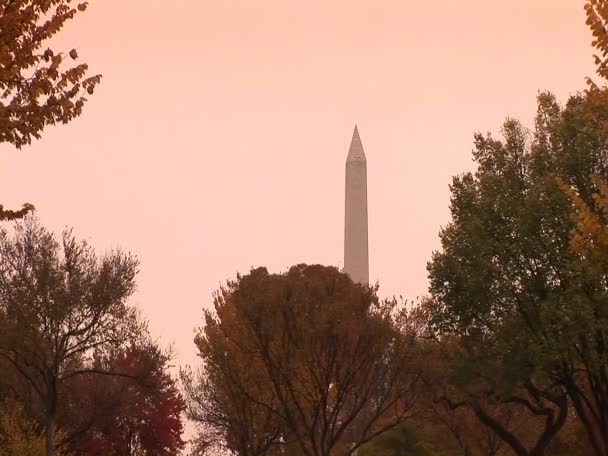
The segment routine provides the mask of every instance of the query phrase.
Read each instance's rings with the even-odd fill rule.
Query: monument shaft
[[[348,273],[353,281],[365,284],[369,282],[368,230],[367,189],[367,173],[366,158],[356,125],[355,127],[346,163],[345,196],[345,226],[344,249],[344,272]]]

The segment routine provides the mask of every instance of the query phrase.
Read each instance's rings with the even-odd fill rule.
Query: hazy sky
[[[301,262],[342,266],[343,245],[344,165],[354,124],[358,124],[368,163],[370,278],[381,282],[381,295],[401,294],[410,299],[426,292],[426,263],[438,245],[438,230],[449,221],[449,184],[453,175],[470,169],[473,132],[498,130],[506,115],[519,118],[531,127],[538,90],[553,90],[561,101],[585,86],[584,77],[593,75],[591,39],[584,23],[583,0],[306,0],[91,0],[89,9],[65,28],[60,38],[66,50],[75,47],[94,72],[103,73],[103,81],[80,118],[66,126],[49,127],[41,141],[19,152],[6,145],[0,146],[0,202],[16,208],[26,201],[36,204],[41,221],[54,230],[73,225],[76,234],[101,249],[119,246],[136,254],[142,260],[138,291],[134,298],[149,319],[152,332],[164,342],[175,342],[179,364],[194,361],[193,328],[201,324],[202,308],[212,304],[212,292],[227,279],[261,264],[276,272]]]

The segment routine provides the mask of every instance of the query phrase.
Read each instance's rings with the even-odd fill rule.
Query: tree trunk
[[[567,376],[563,382],[567,392],[572,402],[574,408],[583,425],[596,456],[608,456],[608,436],[601,429],[601,424],[597,421],[603,421],[604,416],[597,416],[606,413],[599,409],[594,416],[593,411],[585,404],[590,401],[579,388],[571,377]]]
[[[486,426],[494,432],[505,442],[509,445],[514,453],[518,456],[531,456],[520,440],[513,434],[499,424],[496,420],[486,413],[484,412],[482,408],[474,405],[473,410],[478,419]],[[542,455],[542,453],[537,453],[538,455]]]
[[[53,411],[48,411],[46,419],[46,456],[54,456],[54,447],[55,425],[55,417]]]

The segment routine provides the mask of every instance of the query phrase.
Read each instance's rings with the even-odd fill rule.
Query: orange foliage
[[[59,122],[66,123],[80,114],[86,99],[84,94],[92,94],[101,77],[98,75],[87,77],[88,65],[83,63],[68,67],[67,60],[76,60],[78,56],[75,48],[65,53],[44,46],[46,42],[61,30],[67,21],[73,18],[77,13],[86,9],[86,2],[76,4],[71,0],[0,0],[0,142],[8,142],[19,148],[30,143],[33,138],[39,139],[45,126]]]

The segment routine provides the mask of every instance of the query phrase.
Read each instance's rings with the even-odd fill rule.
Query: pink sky
[[[67,50],[76,46],[82,59],[105,77],[80,118],[68,125],[49,128],[41,141],[21,151],[1,145],[0,202],[12,207],[34,202],[42,222],[57,232],[67,225],[100,249],[119,246],[136,254],[142,260],[138,291],[134,299],[150,322],[152,333],[166,343],[175,343],[178,364],[194,362],[193,328],[201,324],[202,308],[212,305],[212,292],[227,279],[261,264],[276,272],[301,262],[341,266],[343,251],[344,165],[354,124],[358,124],[368,163],[370,280],[380,280],[382,296],[397,294],[412,299],[426,292],[426,263],[438,245],[438,230],[449,221],[449,184],[453,175],[472,168],[471,152],[473,131],[497,131],[506,115],[516,117],[531,127],[538,90],[552,89],[563,103],[569,94],[584,88],[584,77],[594,75],[589,38],[581,0],[310,0],[304,3],[284,0],[92,0],[89,9],[63,31],[60,40]]]

